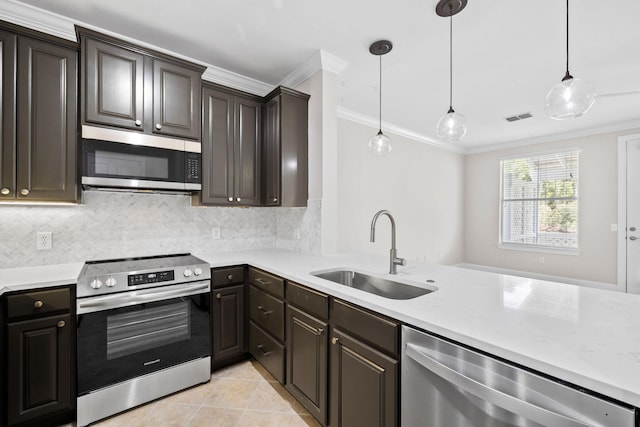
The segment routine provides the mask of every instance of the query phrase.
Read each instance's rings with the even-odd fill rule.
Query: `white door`
[[[627,292],[631,293],[640,294],[640,139],[636,139],[627,141],[626,190],[626,204],[627,208],[626,215],[626,272]]]

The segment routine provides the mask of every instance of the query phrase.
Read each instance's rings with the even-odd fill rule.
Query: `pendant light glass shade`
[[[439,137],[451,142],[455,142],[461,139],[465,136],[467,129],[466,120],[464,116],[456,112],[452,109],[450,109],[447,114],[441,117],[437,125],[437,133]]]
[[[570,77],[553,86],[546,97],[545,104],[545,112],[548,117],[557,120],[562,120],[580,117],[589,110],[595,101],[595,91],[592,85],[587,81]]]
[[[369,141],[368,146],[369,151],[381,157],[385,156],[391,152],[392,148],[391,144],[391,140],[379,130],[379,132]]]
[[[371,138],[368,144],[368,150],[372,153],[378,156],[383,157],[389,154],[392,150],[391,139],[384,135],[381,129],[382,103],[382,56],[388,53],[392,48],[392,42],[385,40],[380,40],[372,43],[369,49],[370,53],[379,57],[379,130],[377,134]]]
[[[545,103],[545,114],[550,118],[556,120],[562,120],[580,117],[590,109],[595,100],[595,90],[591,84],[583,80],[574,78],[569,71],[569,0],[566,0],[566,72],[564,77],[561,82],[553,86],[546,96]]]

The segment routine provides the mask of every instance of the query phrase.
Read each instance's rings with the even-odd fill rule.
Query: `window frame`
[[[582,150],[580,147],[568,147],[557,150],[524,153],[513,155],[500,157],[499,160],[499,190],[498,241],[497,246],[501,249],[506,249],[520,251],[550,253],[566,255],[578,255],[581,253],[579,236],[580,232],[580,161]],[[576,247],[569,247],[524,243],[508,242],[503,241],[504,219],[504,206],[505,202],[504,191],[504,162],[509,160],[518,159],[530,160],[546,156],[551,156],[558,154],[575,154],[577,158],[577,186],[575,190],[576,195],[575,197],[577,213],[576,214],[576,230],[575,234],[576,242]],[[540,201],[549,200],[548,198],[528,198],[526,200],[536,200]]]

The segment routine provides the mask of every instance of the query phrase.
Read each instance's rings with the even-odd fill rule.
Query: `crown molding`
[[[385,132],[392,133],[401,136],[441,149],[461,154],[466,154],[466,150],[461,146],[440,141],[399,126],[383,121],[382,126],[385,130]],[[378,129],[379,124],[378,119],[348,109],[343,107],[337,107],[337,117],[355,122]]]
[[[247,92],[255,95],[264,96],[273,90],[275,86],[225,69],[211,65],[207,65],[207,69],[202,76],[203,80],[208,81]]]
[[[596,126],[588,128],[527,139],[512,141],[506,143],[478,146],[480,147],[466,147],[466,154],[477,154],[530,145],[539,144],[583,137],[599,134],[622,131],[632,129],[640,129],[640,120],[631,120],[629,121],[619,122],[611,124]]]
[[[14,0],[0,1],[0,19],[8,22],[75,42],[77,41],[74,22],[68,18],[44,10],[33,6],[20,3]]]
[[[348,64],[348,62],[330,53],[323,50],[319,50],[297,68],[287,75],[280,83],[282,86],[294,88],[312,76],[320,70],[324,70],[335,74],[339,74],[345,69]]]

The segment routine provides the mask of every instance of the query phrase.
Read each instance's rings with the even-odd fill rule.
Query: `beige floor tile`
[[[322,427],[320,423],[312,416],[308,414],[293,414],[289,423],[287,427]]]
[[[278,383],[260,383],[248,407],[249,409],[256,410],[264,410],[277,412],[294,413],[308,413],[286,390],[283,386]]]
[[[187,426],[188,424],[197,412],[199,408],[198,406],[168,403],[161,401],[152,409],[142,421],[142,427],[156,427],[160,426],[167,427],[178,427]]]
[[[222,370],[221,375],[227,378],[260,381],[265,381],[264,373],[268,374],[270,379],[273,379],[260,364],[254,361],[246,361]]]
[[[243,414],[243,410],[239,410],[224,408],[202,407],[197,412],[188,425],[188,427],[233,427],[237,426]]]
[[[238,424],[238,427],[284,427],[289,425],[291,420],[291,414],[274,412],[249,410],[244,412],[244,413]]]
[[[205,400],[204,405],[213,407],[242,409],[247,408],[258,386],[261,382],[255,381],[231,379],[223,377],[221,378],[212,379],[211,384],[211,391]]]

